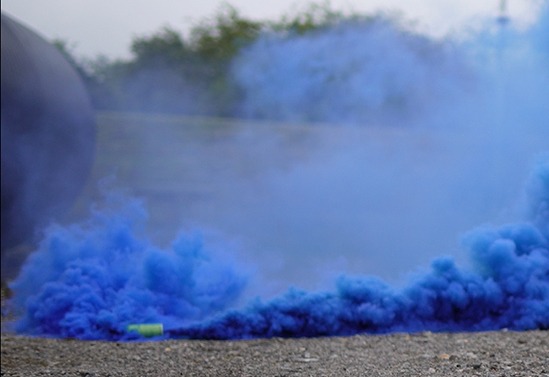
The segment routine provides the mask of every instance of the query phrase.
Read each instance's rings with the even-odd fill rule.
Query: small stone
[[[478,356],[475,354],[471,352],[468,352],[464,355],[468,358],[473,359],[478,359]]]

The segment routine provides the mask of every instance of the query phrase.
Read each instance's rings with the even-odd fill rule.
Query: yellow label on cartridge
[[[163,335],[163,323],[158,323],[154,324],[131,324],[127,326],[127,332],[135,332],[139,334],[144,337],[151,337]]]

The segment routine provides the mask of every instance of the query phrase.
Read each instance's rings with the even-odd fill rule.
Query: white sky
[[[1,0],[2,11],[14,17],[47,38],[61,38],[74,45],[76,54],[80,56],[92,57],[102,54],[112,57],[128,57],[129,47],[133,37],[149,34],[158,30],[163,26],[170,26],[184,33],[188,31],[190,27],[206,17],[214,15],[224,1],[217,0],[46,0]],[[468,28],[484,19],[497,16],[500,0],[331,0],[330,5],[337,10],[369,13],[381,10],[399,11],[407,18],[415,21],[419,29],[433,35],[441,36],[451,31],[457,31]],[[226,2],[234,6],[243,16],[258,20],[277,20],[283,15],[302,8],[314,1],[292,0],[273,0],[268,3],[257,0],[231,0]],[[513,19],[519,23],[527,23],[536,18],[536,11],[544,0],[508,0],[508,12]]]

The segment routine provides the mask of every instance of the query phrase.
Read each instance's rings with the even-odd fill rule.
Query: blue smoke
[[[274,119],[291,122],[308,121],[324,123],[314,129],[314,145],[302,149],[304,157],[288,168],[266,172],[250,185],[248,180],[227,194],[212,216],[197,214],[210,225],[249,241],[246,250],[253,257],[261,256],[263,275],[269,274],[267,283],[285,290],[288,280],[306,289],[326,289],[329,273],[375,274],[387,280],[396,280],[417,265],[425,265],[442,251],[451,253],[461,232],[488,221],[499,223],[514,220],[513,202],[536,155],[548,149],[549,83],[547,32],[549,7],[544,7],[538,23],[527,30],[517,30],[511,22],[504,27],[492,22],[481,32],[454,39],[435,40],[403,30],[397,23],[386,19],[358,20],[300,35],[268,33],[244,50],[233,63],[234,78],[244,96],[240,114],[245,117]],[[268,144],[263,139],[250,137],[248,142],[269,151],[264,158],[276,162],[292,151],[284,145]]]
[[[540,125],[541,115],[546,113],[546,100],[549,83],[547,68],[549,52],[547,37],[549,5],[541,8],[538,24],[525,31],[517,30],[512,23],[503,27],[492,21],[483,31],[464,37],[435,40],[405,29],[398,21],[381,17],[351,21],[298,36],[281,33],[268,33],[242,52],[233,65],[234,80],[244,95],[239,114],[244,117],[273,119],[296,122],[326,122],[341,125],[378,126],[396,126],[452,129],[474,129],[484,135],[492,128],[502,130],[514,128],[546,130],[545,122]]]
[[[282,296],[268,302],[256,301],[243,310],[231,311],[211,320],[176,331],[173,335],[196,338],[223,339],[266,337],[302,337],[372,333],[429,331],[473,331],[507,329],[520,330],[549,329],[549,187],[549,157],[538,167],[530,185],[530,207],[533,221],[502,226],[498,228],[485,227],[469,232],[464,241],[470,251],[470,256],[474,267],[470,270],[459,268],[451,258],[438,258],[432,264],[429,272],[417,276],[403,289],[395,289],[378,279],[370,277],[340,277],[333,292],[312,293],[292,289]]]
[[[234,79],[245,95],[239,114],[244,117],[274,119],[298,122],[328,122],[340,124],[375,124],[392,125],[400,123],[405,119],[410,123],[424,115],[439,97],[448,98],[463,92],[463,83],[471,80],[469,71],[459,51],[449,43],[438,43],[426,37],[401,30],[395,22],[381,18],[372,20],[347,22],[328,29],[323,29],[300,36],[289,36],[285,34],[268,34],[243,52],[234,63]]]
[[[537,167],[528,187],[530,221],[495,228],[484,227],[471,232],[465,238],[473,266],[470,270],[459,268],[450,257],[437,258],[432,264],[429,272],[418,275],[403,288],[395,289],[376,277],[339,277],[334,291],[315,293],[292,289],[282,296],[265,302],[258,299],[242,309],[229,309],[244,291],[245,279],[225,264],[211,257],[198,237],[181,236],[170,251],[159,250],[137,236],[142,209],[129,203],[124,210],[108,214],[98,211],[87,224],[51,228],[38,250],[32,255],[12,287],[16,297],[15,305],[25,313],[16,326],[20,332],[34,335],[117,340],[132,337],[123,331],[129,323],[163,323],[170,337],[233,339],[264,337],[295,337],[402,331],[470,331],[508,328],[514,330],[549,329],[549,156]]]
[[[114,207],[108,210],[96,210],[90,220],[85,223],[67,227],[55,226],[49,229],[38,249],[31,255],[13,286],[15,310],[24,312],[17,324],[17,331],[34,335],[66,337],[84,339],[113,339],[124,338],[126,326],[132,323],[162,322],[166,328],[181,326],[183,320],[203,318],[234,305],[246,284],[246,278],[236,273],[234,268],[219,255],[205,247],[200,234],[182,235],[174,242],[171,250],[160,250],[137,235],[143,233],[142,228],[146,217],[142,207],[138,202],[125,200]]]
[[[349,24],[299,37],[267,36],[248,49],[234,64],[235,78],[247,96],[241,109],[246,116],[298,121],[306,120],[364,125],[377,122],[396,126],[419,125],[441,141],[439,154],[417,154],[404,139],[388,147],[356,140],[343,143],[343,153],[337,148],[319,151],[317,159],[265,180],[275,194],[248,200],[250,188],[228,195],[234,206],[215,205],[216,220],[229,212],[231,224],[243,222],[250,233],[282,238],[289,250],[281,250],[290,259],[313,239],[315,256],[326,247],[345,255],[350,247],[359,245],[368,231],[383,235],[375,248],[400,260],[423,252],[441,233],[444,226],[437,216],[428,241],[413,236],[405,251],[398,242],[417,230],[393,225],[404,216],[413,216],[409,224],[426,223],[431,212],[444,213],[450,223],[461,217],[471,192],[487,193],[477,202],[479,211],[496,196],[517,182],[525,160],[548,146],[549,50],[547,35],[549,7],[545,7],[541,22],[526,32],[489,33],[463,43],[436,43],[424,37],[404,33],[391,23]],[[257,337],[341,335],[403,331],[467,331],[501,329],[549,329],[549,157],[543,158],[524,191],[525,222],[498,227],[486,225],[465,235],[463,243],[469,251],[470,266],[462,267],[450,257],[436,258],[427,272],[417,273],[399,288],[370,276],[342,276],[328,289],[313,292],[293,288],[273,299],[257,299],[240,308],[250,287],[241,267],[227,260],[227,250],[208,247],[199,235],[182,235],[165,251],[142,236],[147,213],[138,203],[125,201],[94,212],[90,221],[68,227],[52,226],[11,287],[14,293],[13,307],[20,315],[17,331],[33,335],[115,340],[136,337],[125,332],[128,323],[163,323],[169,337],[233,339]],[[282,218],[293,232],[276,233],[271,224]],[[450,189],[451,204],[439,206],[447,197],[428,194]],[[308,257],[314,263],[313,253],[292,266],[300,274]],[[370,243],[356,259],[378,252]],[[419,180],[427,195],[411,184]],[[394,227],[375,227],[384,220]],[[301,188],[297,196],[288,187]],[[326,177],[319,186],[316,176]],[[392,156],[391,147],[402,152]],[[295,206],[300,213],[287,213]]]

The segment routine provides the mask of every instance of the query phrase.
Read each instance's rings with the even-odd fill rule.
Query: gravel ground
[[[305,339],[265,339],[245,341],[198,341],[178,340],[125,343],[32,338],[3,333],[1,341],[1,376],[254,376],[499,376],[549,376],[549,331],[518,332],[500,331],[480,333],[436,333],[403,334]]]

